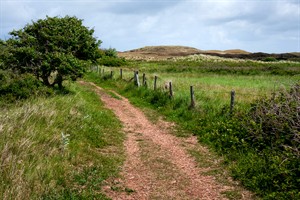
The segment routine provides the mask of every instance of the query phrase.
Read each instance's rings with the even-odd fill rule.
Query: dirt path
[[[193,145],[197,145],[197,141],[195,137],[185,139],[176,137],[168,133],[172,128],[172,124],[167,122],[161,121],[156,124],[149,121],[143,112],[136,108],[124,97],[120,97],[120,99],[114,98],[107,94],[99,87],[92,83],[81,82],[81,84],[89,84],[94,86],[96,92],[104,103],[106,107],[112,110],[124,125],[124,131],[127,135],[127,139],[125,143],[125,147],[127,158],[121,171],[122,178],[118,180],[111,180],[108,186],[104,188],[104,192],[113,199],[135,199],[139,200],[148,199],[157,199],[161,200],[166,199],[184,199],[188,200],[197,199],[210,199],[227,199],[221,193],[231,188],[224,186],[216,182],[214,176],[203,175],[203,169],[199,168],[193,158],[187,153],[187,149]]]

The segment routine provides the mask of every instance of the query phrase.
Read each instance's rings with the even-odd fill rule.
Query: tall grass
[[[101,187],[104,180],[111,176],[115,176],[124,158],[123,153],[122,142],[124,137],[120,130],[121,126],[119,122],[110,111],[104,109],[97,95],[93,93],[88,89],[76,84],[70,84],[68,94],[56,95],[48,98],[42,97],[28,100],[5,107],[1,107],[0,121],[0,199],[70,199],[74,198],[85,199],[105,199],[106,197],[101,192]]]

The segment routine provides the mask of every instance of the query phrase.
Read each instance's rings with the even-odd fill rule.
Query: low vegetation
[[[53,95],[49,97],[39,97],[31,98],[6,106],[1,106],[0,122],[0,199],[108,199],[105,195],[101,193],[101,188],[105,183],[104,181],[108,178],[117,175],[124,158],[122,145],[124,137],[121,131],[121,125],[111,112],[104,108],[100,101],[98,96],[89,89],[77,84],[69,84],[64,93]]]

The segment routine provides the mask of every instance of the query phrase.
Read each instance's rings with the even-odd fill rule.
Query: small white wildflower
[[[67,147],[69,143],[69,138],[67,138],[71,135],[67,134],[66,135],[62,132],[61,131],[62,141],[62,145],[64,150],[68,148]]]
[[[85,119],[86,119],[90,117],[91,116],[87,115],[82,118]]]

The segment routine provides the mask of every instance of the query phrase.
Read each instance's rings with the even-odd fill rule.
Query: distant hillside
[[[292,52],[289,54],[291,54],[295,55],[300,56],[300,52]]]
[[[251,54],[251,53],[244,50],[238,49],[233,49],[231,50],[227,50],[223,51],[219,50],[210,50],[202,51],[205,53],[210,53],[225,54]]]
[[[127,58],[134,58],[149,59],[154,58],[152,59],[159,58],[163,58],[181,56],[185,56],[202,53],[203,51],[200,50],[195,48],[183,46],[147,46],[142,48],[130,50],[130,51],[121,52],[120,51],[119,56]]]
[[[260,52],[256,52],[258,53],[239,54],[225,53],[226,54],[214,53],[205,53],[203,54],[222,57],[227,58],[250,59],[251,60],[272,61],[278,61],[282,60],[289,61],[295,61],[300,62],[300,53],[287,53],[275,54],[271,54]]]
[[[196,54],[203,54],[222,57],[229,58],[249,59],[254,60],[263,60],[267,61],[276,60],[285,60],[300,61],[300,52],[287,53],[277,54],[271,54],[259,52],[255,53],[248,52],[244,50],[238,49],[227,50],[223,51],[219,50],[200,50],[192,47],[182,46],[146,46],[146,47],[130,50],[131,51],[119,52],[118,54],[120,57],[124,57],[128,59],[141,60],[152,60],[169,59],[173,57],[193,55]]]

